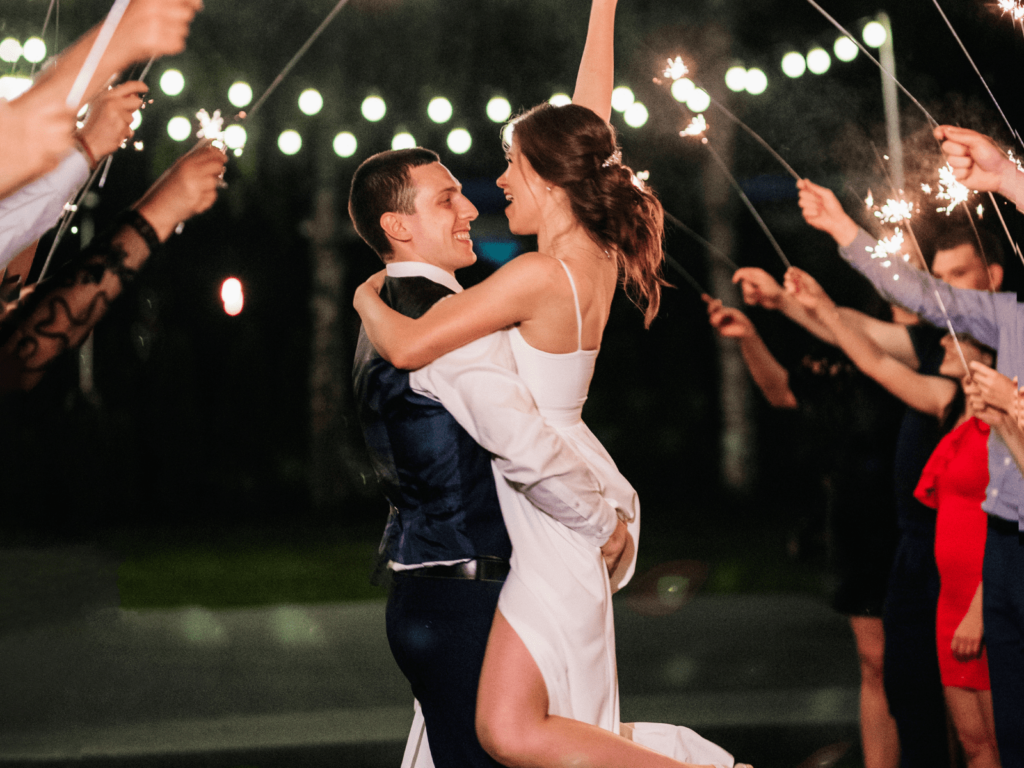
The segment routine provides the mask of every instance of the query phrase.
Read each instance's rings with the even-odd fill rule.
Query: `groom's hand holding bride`
[[[601,548],[601,553],[606,565],[609,575],[614,572],[626,550],[629,537],[627,526],[622,520],[619,520],[615,529],[607,541]]]

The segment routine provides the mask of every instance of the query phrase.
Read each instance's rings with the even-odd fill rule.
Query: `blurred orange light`
[[[224,305],[224,311],[230,316],[237,316],[243,310],[244,300],[242,286],[241,282],[236,278],[231,277],[225,280],[222,285],[221,292],[221,298]]]

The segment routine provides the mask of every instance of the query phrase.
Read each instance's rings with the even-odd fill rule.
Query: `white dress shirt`
[[[494,468],[513,488],[522,493],[540,510],[600,547],[607,541],[618,523],[617,510],[602,496],[600,483],[575,452],[542,417],[527,386],[515,371],[515,362],[506,331],[498,331],[446,354],[426,366],[410,373],[410,386],[414,391],[441,403],[472,438],[491,454]],[[462,290],[453,275],[433,265],[419,262],[394,262],[387,265],[388,275],[394,277],[424,276],[457,292]]]
[[[2,269],[25,248],[58,223],[65,206],[88,179],[89,173],[89,164],[79,151],[71,151],[54,170],[10,195],[0,201],[0,269]]]

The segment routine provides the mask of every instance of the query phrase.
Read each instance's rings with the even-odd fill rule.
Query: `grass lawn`
[[[168,608],[186,606],[225,608],[283,604],[314,604],[385,598],[387,591],[368,582],[375,565],[379,532],[370,528],[325,530],[274,530],[257,528],[241,531],[195,532],[154,535],[150,532],[120,532],[112,546],[120,555],[118,582],[122,607],[130,609]],[[708,564],[708,577],[701,590],[702,594],[796,592],[827,595],[828,579],[820,557],[798,561],[787,556],[786,531],[776,524],[725,525],[708,521],[681,526],[676,519],[652,513],[643,523],[637,575],[671,561],[694,560]]]

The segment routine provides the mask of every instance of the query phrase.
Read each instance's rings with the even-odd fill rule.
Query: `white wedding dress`
[[[499,499],[513,548],[510,572],[500,594],[498,608],[525,644],[540,669],[548,691],[549,713],[593,724],[619,734],[620,727],[612,594],[628,582],[636,565],[636,547],[632,545],[610,579],[599,550],[581,536],[539,510],[495,472]],[[582,350],[582,319],[576,285],[567,266],[562,262],[574,294],[578,332],[578,348],[574,353],[552,354],[530,347],[515,327],[508,331],[519,376],[526,382],[544,418],[576,451],[602,485],[602,493],[617,510],[630,510],[626,522],[634,544],[639,540],[639,504],[636,492],[616,468],[613,460],[581,418],[599,350]],[[734,766],[730,754],[686,728],[659,724],[637,723],[633,739],[684,762]],[[425,768],[432,765],[422,730],[422,718],[418,707],[402,768]]]

